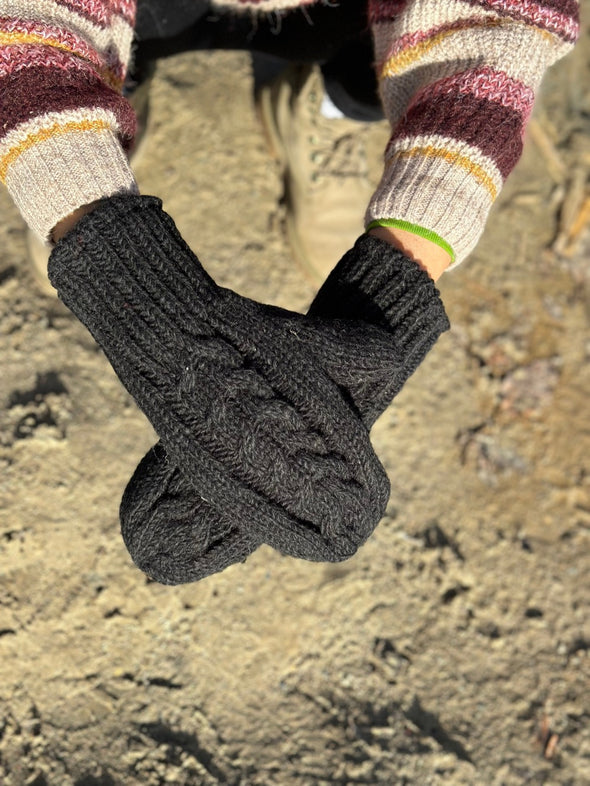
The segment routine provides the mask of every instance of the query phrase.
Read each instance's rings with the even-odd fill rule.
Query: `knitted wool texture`
[[[458,264],[471,252],[483,231],[489,210],[520,156],[525,128],[541,78],[549,66],[571,49],[580,29],[578,0],[451,0],[366,0],[375,46],[375,59],[383,106],[392,127],[382,179],[366,211],[365,226],[379,223],[402,227],[423,235],[451,250]],[[0,175],[30,226],[45,238],[58,221],[79,206],[120,191],[133,191],[137,188],[120,146],[128,148],[133,131],[133,113],[119,92],[129,59],[136,0],[0,0]],[[280,34],[282,16],[296,13],[312,21],[315,7],[329,6],[337,26],[340,3],[323,0],[212,0],[212,7],[228,12],[271,15]]]
[[[389,493],[388,479],[368,440],[370,425],[404,383],[448,323],[440,298],[427,274],[390,245],[364,235],[328,279],[306,317],[251,301],[213,283],[155,198],[127,196],[106,200],[55,247],[49,263],[50,278],[65,303],[91,331],[122,381],[157,430],[161,441],[142,461],[125,494],[121,508],[123,536],[135,562],[152,577],[166,584],[193,581],[244,558],[262,542],[284,553],[309,560],[337,561],[350,557],[369,536],[383,514]]]

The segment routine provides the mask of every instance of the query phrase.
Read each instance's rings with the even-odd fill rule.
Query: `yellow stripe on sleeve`
[[[471,175],[487,189],[492,199],[495,200],[498,193],[498,189],[493,180],[488,174],[483,167],[475,162],[467,156],[460,155],[451,151],[438,148],[431,146],[422,146],[412,148],[408,150],[396,151],[387,158],[387,163],[390,167],[396,160],[400,159],[420,157],[425,158],[435,158],[442,159],[454,166],[458,166],[466,171]]]
[[[53,137],[75,132],[86,131],[98,132],[110,129],[111,125],[105,120],[83,120],[81,121],[71,121],[64,124],[55,123],[47,128],[42,128],[34,133],[29,134],[18,144],[13,147],[9,151],[0,161],[0,181],[5,182],[8,168],[19,156],[36,145],[45,141]]]

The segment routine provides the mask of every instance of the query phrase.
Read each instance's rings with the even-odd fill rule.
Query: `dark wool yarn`
[[[283,553],[308,560],[337,561],[350,557],[373,531],[384,512],[390,485],[369,441],[369,428],[449,324],[439,297],[429,276],[388,243],[364,235],[341,261],[318,294],[307,316],[257,303],[216,285],[180,236],[172,220],[154,197],[124,196],[104,200],[53,249],[48,273],[62,300],[87,327],[109,358],[118,376],[150,420],[161,440],[142,460],[124,494],[121,509],[122,535],[135,563],[155,580],[172,584],[197,580],[246,558],[260,543],[267,543]]]

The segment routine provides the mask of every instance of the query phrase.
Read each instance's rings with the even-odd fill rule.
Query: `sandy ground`
[[[328,566],[297,562],[263,547],[246,562],[197,584],[172,588],[150,582],[132,565],[119,536],[118,503],[128,477],[156,437],[83,327],[57,302],[37,291],[27,264],[23,224],[5,193],[0,194],[0,468],[0,783],[4,786],[315,786],[365,784],[590,785],[590,576],[589,257],[588,205],[590,173],[590,38],[586,35],[575,53],[556,67],[545,82],[522,160],[493,211],[485,236],[468,263],[442,280],[441,290],[453,325],[373,431],[374,444],[390,475],[393,489],[387,515],[367,545],[347,564]],[[315,292],[293,263],[281,229],[281,182],[252,109],[249,61],[242,54],[188,54],[161,64],[154,87],[150,134],[136,170],[144,193],[157,193],[214,278],[251,297],[303,310]]]

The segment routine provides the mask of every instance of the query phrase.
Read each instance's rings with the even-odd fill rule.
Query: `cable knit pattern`
[[[569,51],[579,32],[579,1],[568,0],[367,0],[382,99],[393,130],[385,155],[385,173],[365,215],[366,225],[390,224],[414,231],[445,246],[458,264],[471,252],[483,231],[489,210],[522,152],[522,138],[540,80],[547,67]],[[120,191],[137,190],[121,148],[129,145],[134,132],[132,111],[118,93],[128,63],[135,6],[134,0],[0,0],[0,173],[29,224],[44,237],[58,220],[80,205]],[[315,6],[328,5],[337,19],[339,3],[328,0],[212,0],[212,7],[224,12],[274,15],[280,32],[280,17],[290,13],[310,14]]]
[[[135,133],[135,117],[132,109],[121,93],[130,53],[135,13],[135,0],[0,0],[0,175],[27,222],[45,240],[56,223],[82,205],[121,191],[137,192],[137,188],[124,152],[131,144]]]
[[[307,317],[256,303],[217,286],[205,272],[155,198],[130,196],[106,200],[55,247],[49,263],[49,275],[61,298],[95,336],[120,378],[152,423],[162,441],[142,462],[124,497],[121,511],[123,534],[135,561],[154,578],[167,583],[195,580],[243,558],[262,541],[284,553],[304,559],[336,561],[350,557],[369,536],[383,514],[389,491],[388,479],[371,446],[368,429],[449,323],[429,275],[387,243],[363,236],[329,278]]]

